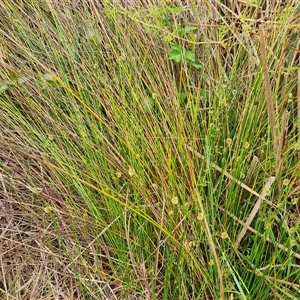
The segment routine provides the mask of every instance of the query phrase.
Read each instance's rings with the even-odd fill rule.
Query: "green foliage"
[[[171,6],[167,5],[166,7],[169,12],[174,15],[177,14],[187,11],[189,10],[187,9],[186,9],[180,6]]]
[[[180,62],[184,62],[188,65],[196,69],[200,69],[204,66],[195,58],[195,54],[191,51],[186,50],[185,48],[173,43],[172,41],[179,38],[184,37],[187,39],[189,34],[195,33],[199,28],[195,26],[178,26],[175,23],[175,30],[176,38],[172,37],[172,35],[166,36],[166,40],[168,40],[170,44],[171,50],[169,54],[169,59],[174,61],[178,63]],[[181,7],[177,6],[172,7],[167,5],[165,10],[160,11],[159,16],[162,23],[165,26],[170,30],[172,23],[170,15],[176,15],[185,12],[189,10]]]
[[[195,59],[195,55],[194,53],[190,51],[185,51],[187,50],[183,48],[178,45],[174,44],[172,44],[171,47],[171,51],[169,55],[169,59],[174,61],[178,63],[181,62],[185,61],[187,64],[195,68],[195,69],[199,69],[203,67],[203,66],[200,62]]]
[[[30,80],[26,77],[16,72],[12,71],[8,73],[9,81],[4,81],[0,82],[0,94],[16,86],[20,86],[29,81]]]
[[[198,28],[194,26],[185,26],[183,27],[177,27],[177,31],[180,36],[183,36],[196,31],[198,30]]]
[[[7,82],[3,81],[5,82],[0,82],[0,94],[8,90],[12,87],[13,87],[13,84],[9,83],[11,82]]]

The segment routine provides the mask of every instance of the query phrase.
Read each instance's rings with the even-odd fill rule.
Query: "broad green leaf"
[[[164,13],[160,15],[160,19],[163,24],[168,27],[169,25],[170,27],[170,24],[168,16]]]
[[[48,73],[44,74],[43,76],[46,81],[50,81],[51,82],[55,81],[52,75]]]
[[[169,55],[169,59],[172,60],[177,61],[175,62],[180,62],[182,59],[182,55],[181,51],[175,50],[173,50]]]
[[[178,34],[183,35],[190,33],[197,30],[199,28],[192,26],[186,26],[184,27],[178,27],[177,30]]]
[[[182,52],[182,50],[180,46],[176,44],[172,44],[171,47],[172,50],[176,50]]]
[[[184,55],[186,59],[190,61],[190,62],[194,62],[195,60],[195,54],[194,53],[190,51],[186,51]]]
[[[177,14],[188,10],[189,9],[185,9],[181,7],[177,6],[172,7],[168,6],[167,7],[167,8],[171,14]]]
[[[183,35],[185,34],[184,29],[183,27],[178,27],[177,29],[177,33],[182,36]]]
[[[185,26],[184,29],[185,34],[192,32],[197,30],[198,28],[194,26]]]
[[[11,88],[12,85],[6,84],[1,84],[0,82],[0,94]]]
[[[190,63],[195,69],[198,69],[203,68],[203,65],[198,61],[194,61]]]
[[[13,81],[17,81],[19,78],[19,74],[13,71],[9,72],[9,78]]]

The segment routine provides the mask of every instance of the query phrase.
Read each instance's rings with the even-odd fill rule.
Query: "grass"
[[[300,299],[299,180],[299,122],[300,116],[299,25],[300,7],[297,1],[290,0],[285,7],[274,1],[213,1],[189,1],[188,5],[181,1],[100,1],[17,1],[3,0],[0,6],[0,108],[1,254],[0,299],[258,299]]]

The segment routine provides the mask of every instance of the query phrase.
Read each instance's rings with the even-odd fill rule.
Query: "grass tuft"
[[[1,217],[0,299],[129,299],[296,299],[300,297],[299,190],[299,98],[299,3],[293,0],[282,6],[278,1],[187,1],[72,1],[43,1],[3,0],[0,9],[0,176]]]

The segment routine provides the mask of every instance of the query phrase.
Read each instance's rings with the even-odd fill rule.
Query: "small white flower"
[[[179,202],[177,197],[173,197],[171,200],[172,204],[177,205],[178,203]]]
[[[229,237],[226,231],[225,231],[221,233],[221,239],[229,239]]]
[[[204,214],[203,213],[199,213],[197,216],[197,220],[202,221],[204,218]]]
[[[129,166],[128,172],[128,174],[131,178],[134,174],[135,176],[135,172],[134,168],[130,167]]]
[[[46,206],[44,209],[45,213],[49,213],[54,210],[53,209],[51,206]]]
[[[290,182],[290,180],[288,179],[284,179],[283,181],[283,185],[286,186],[288,186]]]
[[[232,143],[232,139],[231,138],[227,138],[226,140],[226,144],[231,145]]]

